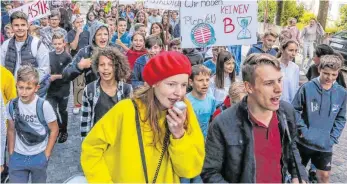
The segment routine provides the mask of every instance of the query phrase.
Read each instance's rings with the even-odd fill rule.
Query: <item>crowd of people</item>
[[[28,22],[28,16],[20,10],[3,16],[9,20],[1,33],[1,175],[3,180],[8,174],[10,183],[24,183],[33,182],[45,183],[47,179],[47,168],[55,143],[64,143],[69,139],[67,109],[71,83],[79,77],[84,79],[85,87],[81,95],[82,101],[79,115],[80,123],[81,151],[81,166],[88,182],[107,182],[212,183],[234,183],[329,182],[334,144],[337,144],[346,122],[346,84],[341,72],[343,57],[326,44],[315,45],[316,38],[324,34],[324,29],[313,18],[301,33],[297,28],[295,18],[290,19],[288,25],[279,34],[269,30],[261,36],[258,43],[251,46],[245,60],[241,62],[241,45],[236,45],[201,48],[181,48],[179,12],[144,8],[141,3],[131,5],[113,4],[109,1],[100,1],[92,4],[85,17],[80,15],[79,2],[58,8],[53,8],[49,16],[33,22]],[[300,47],[303,47],[303,64],[310,57],[303,69],[307,70],[308,83],[300,84],[300,66],[294,62]],[[14,8],[12,4],[6,4],[6,12]],[[309,173],[304,167],[311,161]],[[5,161],[5,147],[10,157]],[[277,40],[280,44],[278,48],[273,47]]]

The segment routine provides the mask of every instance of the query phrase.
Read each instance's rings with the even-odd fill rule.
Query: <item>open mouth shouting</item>
[[[280,100],[280,96],[276,96],[278,97],[272,97],[270,100],[272,104],[277,106],[278,104],[279,106]]]

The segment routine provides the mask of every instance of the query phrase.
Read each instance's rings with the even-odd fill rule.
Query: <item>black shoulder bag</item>
[[[143,169],[144,174],[146,182],[148,184],[148,176],[146,162],[144,148],[142,136],[141,132],[141,128],[139,118],[138,107],[135,101],[133,99],[132,102],[135,108],[136,124],[137,134],[139,145]],[[164,140],[160,157],[152,183],[156,183],[156,182],[159,172],[164,155],[168,148],[169,142],[169,137],[170,133],[167,126],[166,125],[166,130]]]

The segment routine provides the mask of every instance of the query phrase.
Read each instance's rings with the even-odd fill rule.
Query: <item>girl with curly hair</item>
[[[84,89],[82,100],[81,132],[81,137],[84,138],[95,124],[116,104],[121,100],[127,98],[131,97],[132,93],[132,86],[123,82],[130,76],[130,71],[128,62],[125,56],[117,49],[113,47],[106,47],[104,48],[99,48],[96,53],[94,53],[92,57],[93,65],[93,70],[99,77],[99,79],[87,85]]]

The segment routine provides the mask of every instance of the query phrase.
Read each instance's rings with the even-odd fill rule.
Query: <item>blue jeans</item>
[[[29,181],[29,176],[31,173],[31,182],[34,183],[46,183],[47,175],[46,171],[48,162],[48,160],[45,155],[44,152],[42,152],[36,155],[29,155],[31,156],[23,155],[15,152],[10,156],[9,165],[9,179],[10,183],[28,183]]]
[[[202,179],[201,179],[200,175],[197,176],[191,179],[185,178],[180,178],[180,183],[202,183]]]

